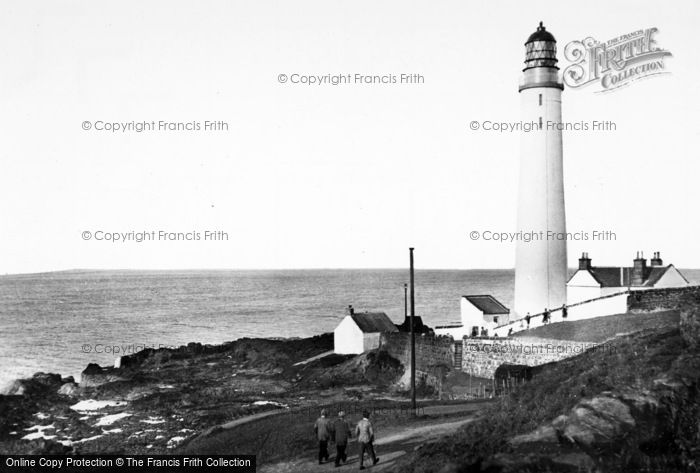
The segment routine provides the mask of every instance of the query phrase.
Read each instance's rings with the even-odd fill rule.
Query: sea
[[[30,376],[39,371],[75,376],[76,381],[88,362],[111,366],[117,357],[134,353],[145,348],[176,347],[192,342],[216,344],[244,337],[305,337],[332,331],[344,316],[346,307],[352,304],[356,311],[383,311],[397,324],[404,319],[404,284],[408,283],[409,271],[396,269],[340,270],[213,270],[161,271],[71,271],[34,274],[0,276],[0,392],[15,379]],[[430,326],[459,322],[460,296],[470,294],[491,294],[508,306],[512,307],[514,270],[417,270],[415,274],[415,312]],[[700,283],[700,270],[682,270],[694,284]]]

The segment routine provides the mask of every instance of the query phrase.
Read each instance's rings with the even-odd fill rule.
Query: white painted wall
[[[578,270],[572,277],[567,284],[567,304],[573,304],[584,301],[601,297],[602,294],[600,285],[590,273],[588,270]]]
[[[455,340],[460,340],[464,338],[464,336],[470,336],[471,332],[471,328],[464,326],[455,326],[457,327],[439,328],[434,329],[436,335],[440,335],[445,336],[449,335]]]
[[[469,335],[473,326],[484,327],[484,317],[483,312],[473,305],[469,300],[462,296],[460,304],[460,311],[462,324]]]
[[[627,312],[627,303],[628,295],[627,292],[612,296],[593,300],[568,307],[567,319],[563,319],[561,310],[558,308],[551,313],[551,323],[580,320],[603,316],[619,314]],[[523,321],[519,320],[503,326],[499,327],[493,331],[498,337],[506,337],[510,328],[512,328],[514,333],[527,329],[527,324]],[[530,328],[535,328],[543,325],[541,315],[537,315],[531,318],[530,324]]]
[[[334,352],[337,354],[361,354],[364,350],[364,334],[349,315],[343,318],[343,319],[334,331]]]
[[[598,298],[604,295],[600,287],[573,286],[569,285],[567,291],[567,305],[573,304],[584,301]]]
[[[566,250],[567,246],[566,238],[559,239],[547,238],[548,230],[557,234],[566,233],[563,178],[562,147],[562,132],[554,127],[547,127],[548,123],[558,123],[562,122],[561,107],[561,90],[553,87],[536,87],[520,91],[521,117],[523,122],[538,124],[541,116],[544,129],[520,132],[520,165],[518,199],[517,231],[542,233],[543,238],[527,242],[520,240],[516,242],[515,290],[513,312],[520,317],[528,312],[535,313],[547,308],[557,307],[566,302],[567,258]],[[530,70],[531,74],[545,73],[544,68]],[[557,80],[555,74],[546,80]],[[543,97],[540,105],[540,93]]]
[[[654,287],[657,288],[684,287],[691,285],[684,278],[678,270],[673,266],[671,266],[657,283]]]
[[[595,300],[568,308],[568,320],[582,320],[602,316],[619,314],[627,312],[628,308],[627,302],[628,298],[628,293],[624,292],[616,295]]]
[[[460,340],[465,336],[470,337],[472,333],[472,327],[478,327],[478,334],[481,334],[482,327],[488,331],[488,335],[493,335],[493,330],[501,323],[508,320],[508,314],[501,314],[497,316],[500,323],[494,323],[492,315],[485,316],[483,312],[475,306],[463,296],[460,301],[461,326],[438,328],[434,328],[436,335],[450,335],[456,340]]]
[[[362,352],[367,351],[378,348],[380,344],[380,339],[381,335],[378,331],[373,333],[363,333],[363,348]]]

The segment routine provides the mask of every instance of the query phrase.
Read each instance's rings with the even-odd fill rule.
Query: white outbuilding
[[[443,326],[439,326],[435,328],[435,333],[439,335],[450,335],[456,340],[462,339],[465,336],[471,337],[480,336],[488,336],[493,335],[493,329],[500,325],[508,323],[510,310],[491,295],[464,295],[460,301],[461,322],[455,324]]]
[[[334,352],[337,354],[359,354],[379,347],[381,333],[398,332],[397,327],[385,313],[381,312],[373,312],[355,313],[354,309],[350,306],[347,311],[348,312],[334,331]]]

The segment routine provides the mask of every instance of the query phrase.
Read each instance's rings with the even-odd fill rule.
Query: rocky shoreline
[[[15,381],[7,394],[0,396],[0,451],[11,454],[97,454],[174,454],[188,439],[225,422],[275,409],[314,407],[322,403],[344,402],[388,395],[387,387],[400,378],[405,368],[393,358],[374,353],[357,356],[342,356],[329,353],[334,345],[332,333],[309,338],[280,340],[266,339],[241,339],[220,345],[189,344],[175,349],[147,349],[121,359],[119,368],[91,364],[82,372],[79,384],[73,378],[47,373],[37,373],[31,378]]]

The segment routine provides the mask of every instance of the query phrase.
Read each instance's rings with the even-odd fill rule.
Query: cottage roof
[[[602,287],[623,287],[632,286],[632,279],[633,267],[591,267],[588,271]],[[653,287],[673,265],[666,266],[655,266],[647,267],[643,275],[643,281],[641,286],[649,287]]]
[[[374,313],[367,312],[363,313],[355,313],[350,316],[363,333],[388,332],[398,332],[397,328],[388,316],[382,312],[376,312]]]
[[[490,315],[509,314],[509,309],[502,304],[491,295],[468,295],[463,297],[465,298],[476,307],[485,315]]]

